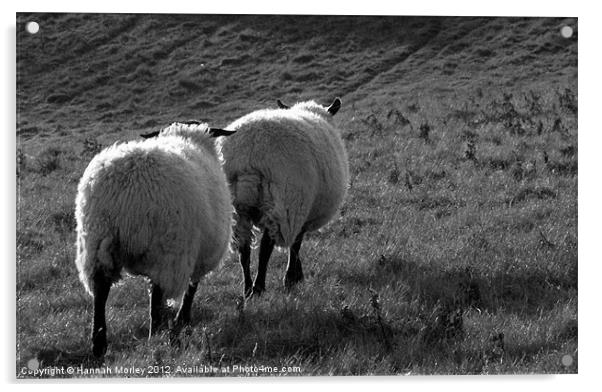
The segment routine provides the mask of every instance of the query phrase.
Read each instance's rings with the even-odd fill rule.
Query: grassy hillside
[[[157,366],[174,374],[176,366],[214,366],[221,375],[240,375],[233,366],[290,366],[289,375],[557,373],[577,371],[577,19],[527,18],[347,17],[302,16],[19,14],[17,18],[17,190],[17,374],[34,357],[42,366],[137,367]],[[166,335],[147,340],[148,285],[143,278],[129,276],[112,289],[108,304],[109,350],[103,364],[89,356],[92,303],[78,279],[74,264],[74,201],[77,183],[90,159],[103,147],[179,120],[198,119],[220,127],[257,108],[274,107],[277,98],[290,103],[311,98],[327,104],[339,95],[344,105],[336,117],[349,153],[351,173],[350,190],[339,219],[308,237],[301,251],[306,281],[289,294],[281,287],[287,254],[276,252],[269,264],[266,294],[243,307],[240,269],[234,255],[201,283],[193,308],[193,326],[182,333],[180,347],[171,347]],[[24,32],[24,22],[34,19],[41,25],[35,36]],[[576,32],[570,39],[563,38],[558,31],[568,23]],[[573,358],[569,366],[561,362],[566,354]]]

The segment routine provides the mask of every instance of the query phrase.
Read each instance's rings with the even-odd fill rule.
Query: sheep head
[[[337,97],[334,100],[330,106],[324,106],[331,115],[335,115],[339,110],[341,107],[341,99]],[[290,106],[285,104],[279,99],[277,99],[277,104],[280,109],[290,109]]]
[[[292,110],[302,110],[311,112],[315,114],[323,117],[327,119],[337,113],[342,106],[341,99],[337,97],[329,106],[319,104],[312,100],[298,103],[291,107]],[[284,104],[279,100],[276,101],[281,109],[290,108]]]
[[[225,136],[229,136],[237,132],[235,131],[231,131],[218,128],[212,128],[206,127],[206,124],[203,123],[196,120],[189,120],[191,121],[180,122],[176,122],[171,125],[163,131],[167,131],[167,134],[174,134],[187,133],[186,131],[182,132],[182,129],[188,128],[190,127],[176,127],[179,125],[191,126],[196,125],[205,125],[205,132],[208,135],[213,138]],[[153,138],[158,136],[163,132],[161,131],[155,131],[145,134],[140,134],[141,137],[145,139]],[[172,128],[175,124],[176,128]]]
[[[160,134],[160,131],[155,131],[145,134],[140,134],[141,137],[145,139],[156,137]]]
[[[229,136],[233,134],[237,132],[236,131],[224,130],[225,129],[215,128],[209,128],[209,130],[207,131],[210,136],[216,138],[214,137]]]

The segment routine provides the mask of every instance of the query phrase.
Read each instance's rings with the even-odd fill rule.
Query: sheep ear
[[[285,104],[280,100],[278,98],[277,103],[279,108],[282,109],[290,109],[290,106],[289,106]]]
[[[140,134],[141,137],[145,139],[156,137],[160,134],[160,131],[155,131],[145,134]]]
[[[334,116],[337,113],[341,107],[341,102],[340,98],[337,97],[333,102],[328,108],[327,110],[330,114]]]
[[[235,133],[236,133],[236,131],[222,130],[224,129],[214,128],[210,128],[208,131],[209,135],[214,138],[224,136],[229,136]]]
[[[186,121],[179,122],[177,123],[188,125],[199,125],[203,124],[203,123],[197,120],[190,120]]]

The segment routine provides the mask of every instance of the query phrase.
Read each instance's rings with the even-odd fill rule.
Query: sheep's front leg
[[[163,291],[157,284],[152,284],[150,295],[150,321],[149,338],[157,332],[161,328],[163,320],[163,308],[164,304],[163,297]]]
[[[289,251],[289,258],[287,268],[287,270],[284,281],[285,288],[290,289],[296,284],[303,280],[303,275],[301,261],[299,254],[300,248],[303,240],[304,232],[299,233]]]
[[[92,350],[95,357],[101,357],[106,353],[107,345],[107,333],[105,313],[106,302],[110,291],[111,283],[102,273],[97,273],[93,280],[94,312],[94,321],[92,333]]]
[[[250,269],[250,264],[251,250],[250,243],[246,243],[238,247],[239,251],[240,263],[242,268],[244,279],[244,293],[245,297],[251,296],[253,283],[251,276]]]
[[[268,262],[275,245],[275,241],[271,238],[266,228],[263,233],[260,245],[258,261],[258,270],[253,287],[253,291],[252,295],[260,295],[265,289],[265,282]]]
[[[181,327],[184,325],[189,323],[191,319],[191,308],[193,301],[194,296],[197,290],[198,282],[190,282],[187,290],[183,297],[182,303],[178,312],[176,316],[176,326]]]

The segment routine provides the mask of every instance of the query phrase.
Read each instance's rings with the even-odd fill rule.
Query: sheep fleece
[[[302,107],[295,106],[290,109],[269,109],[253,112],[231,123],[226,129],[238,131],[234,136],[222,139],[221,151],[225,160],[224,168],[231,186],[235,208],[238,214],[253,216],[253,209],[259,209],[261,217],[255,224],[267,230],[278,246],[290,247],[300,230],[312,231],[324,225],[335,216],[346,194],[349,176],[347,154],[338,130],[334,127],[329,114],[315,103],[311,102]],[[238,219],[234,235],[239,244],[250,240],[249,220]]]
[[[122,268],[131,273],[145,275],[162,288],[167,298],[175,298],[182,294],[189,280],[197,281],[205,274],[215,268],[228,249],[231,236],[232,208],[226,179],[215,152],[186,138],[169,136],[112,146],[102,151],[91,161],[79,183],[76,202],[77,238],[77,254],[76,263],[80,277],[86,289],[90,294],[94,275],[99,269],[114,281],[118,280]]]

